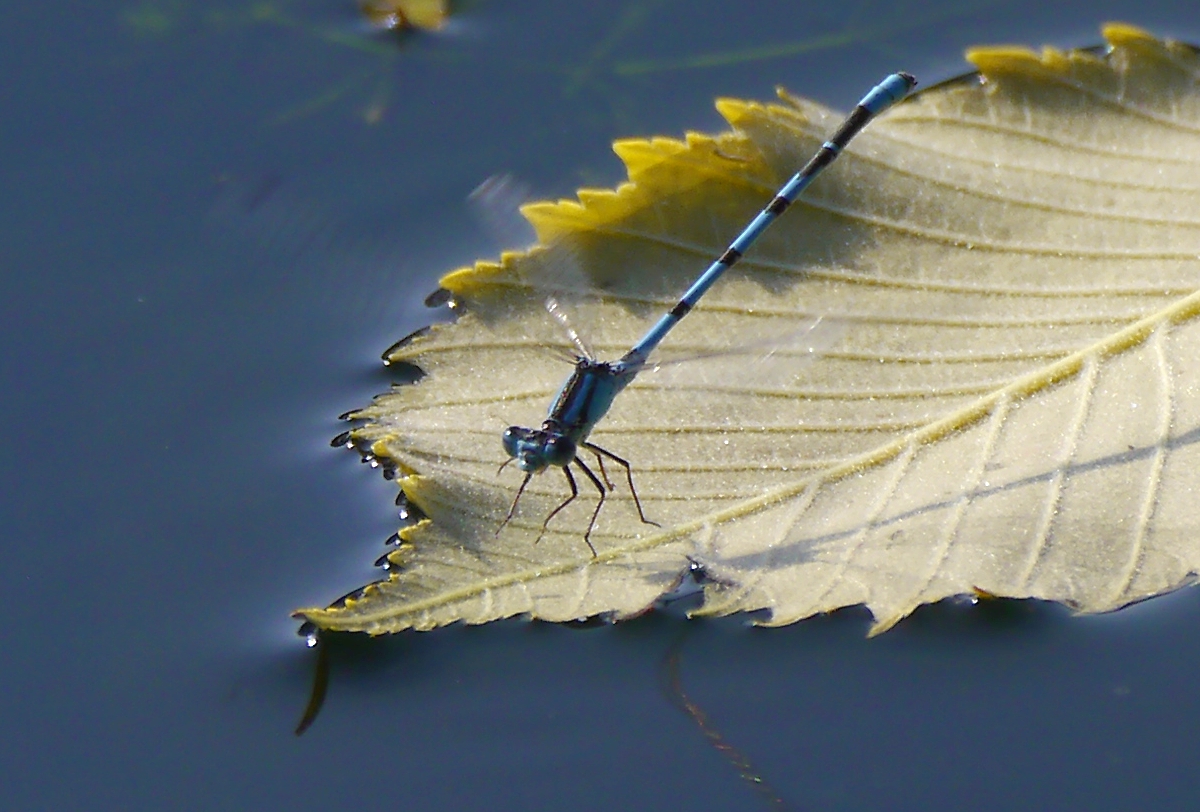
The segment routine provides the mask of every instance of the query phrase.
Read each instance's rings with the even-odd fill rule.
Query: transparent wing
[[[656,386],[713,388],[718,387],[739,387],[749,384],[783,390],[800,385],[811,363],[834,348],[852,327],[849,321],[827,316],[815,315],[807,318],[767,319],[748,330],[740,330],[724,338],[724,348],[700,350],[688,344],[685,338],[673,346],[669,338],[651,360],[644,373],[646,384]]]
[[[527,245],[535,261],[526,263],[526,282],[541,293],[548,315],[559,325],[562,335],[569,340],[574,352],[591,360],[597,357],[588,337],[592,332],[586,329],[585,304],[600,299],[595,284],[581,266],[577,250],[565,242],[548,245],[538,245],[531,226],[521,213],[521,206],[536,198],[529,186],[509,174],[498,174],[488,178],[471,193],[468,199],[477,215],[500,244],[508,248],[517,245]]]

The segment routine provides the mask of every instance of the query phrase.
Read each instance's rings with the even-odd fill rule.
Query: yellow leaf
[[[360,7],[362,12],[372,24],[385,28],[418,28],[430,30],[438,30],[442,28],[448,15],[447,0],[361,0]]]

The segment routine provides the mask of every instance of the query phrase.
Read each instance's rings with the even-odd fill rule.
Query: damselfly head
[[[532,473],[541,471],[551,466],[562,467],[570,463],[575,457],[577,449],[576,443],[568,437],[541,429],[531,429],[512,425],[502,434],[502,442],[506,453],[517,461],[518,467],[523,471]]]

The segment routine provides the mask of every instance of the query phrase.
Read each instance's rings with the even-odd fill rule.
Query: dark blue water
[[[1095,44],[1101,21],[1124,19],[1177,38],[1200,41],[1200,13],[1178,2],[818,4],[693,0],[575,3],[535,0],[465,4],[450,33],[401,39],[364,35],[347,0],[130,0],[113,3],[11,4],[0,32],[0,314],[3,418],[4,630],[0,676],[0,800],[10,810],[249,809],[759,809],[769,804],[662,689],[671,656],[690,700],[777,794],[796,809],[1192,809],[1200,781],[1194,768],[1200,591],[1190,590],[1111,616],[1079,619],[1049,605],[929,606],[881,638],[865,640],[866,618],[854,610],[773,631],[658,617],[591,631],[513,622],[380,639],[335,641],[328,704],[306,736],[293,737],[314,666],[288,612],[334,598],[379,575],[370,565],[395,527],[394,486],[327,441],[341,429],[334,418],[389,385],[378,353],[429,318],[420,303],[443,272],[494,250],[463,201],[487,175],[511,170],[548,195],[621,179],[608,145],[615,137],[721,128],[710,101],[719,94],[768,98],[775,83],[844,108],[886,72],[903,67],[930,83],[962,70],[961,49],[974,43]]]

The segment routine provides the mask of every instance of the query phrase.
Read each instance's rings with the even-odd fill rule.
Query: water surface
[[[6,625],[0,713],[8,744],[0,768],[6,809],[59,809],[630,808],[759,809],[768,803],[663,690],[665,661],[675,652],[684,688],[712,725],[794,809],[1191,808],[1200,785],[1192,764],[1200,593],[1192,589],[1111,616],[1079,619],[1048,605],[930,606],[879,639],[864,640],[867,618],[855,610],[773,631],[658,617],[590,631],[515,622],[337,644],[327,707],[303,738],[291,735],[306,698],[313,659],[295,634],[292,608],[331,600],[380,574],[370,566],[395,528],[394,486],[327,441],[341,430],[335,418],[390,384],[378,353],[430,318],[420,303],[443,272],[496,249],[463,202],[487,175],[512,170],[549,196],[621,179],[613,138],[722,128],[710,102],[719,95],[768,98],[775,84],[844,108],[889,70],[909,69],[928,83],[962,71],[961,49],[975,43],[1093,45],[1102,21],[1121,18],[1182,39],[1200,40],[1196,14],[1177,2],[805,4],[667,0],[576,4],[537,0],[464,3],[449,32],[400,38],[364,33],[350,5],[303,0],[121,1],[10,8],[3,32],[2,296],[4,411],[10,439],[3,457]]]

